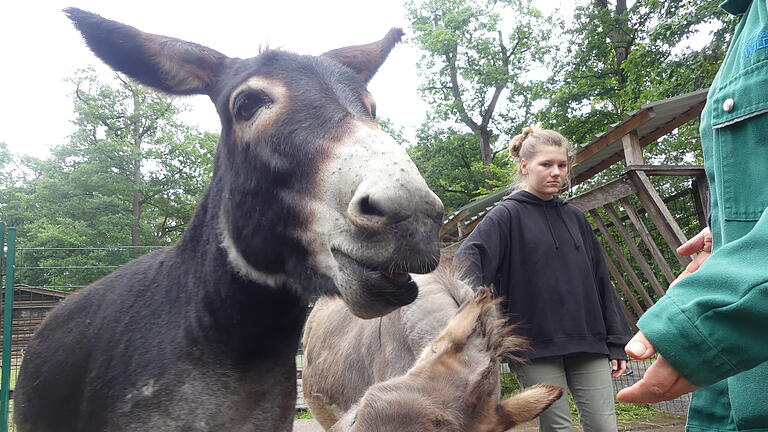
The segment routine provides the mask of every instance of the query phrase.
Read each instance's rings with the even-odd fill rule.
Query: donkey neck
[[[272,358],[289,353],[292,357],[296,350],[301,329],[306,317],[306,302],[287,288],[278,288],[251,281],[238,274],[229,262],[227,254],[221,244],[221,238],[218,230],[220,214],[217,210],[215,180],[204,195],[193,218],[177,248],[180,258],[180,264],[186,273],[183,277],[195,279],[194,283],[199,287],[193,297],[195,303],[188,321],[187,337],[217,345],[233,354],[237,362],[249,363],[255,358]]]

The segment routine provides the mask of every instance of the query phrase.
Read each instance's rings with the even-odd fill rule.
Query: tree
[[[489,192],[488,184],[494,189],[508,185],[511,181],[511,173],[512,167],[505,153],[496,153],[491,164],[485,167],[477,148],[477,137],[470,132],[459,130],[455,127],[431,127],[428,121],[417,132],[416,144],[408,147],[407,151],[431,189],[441,198],[446,209],[446,214],[449,215],[468,202]],[[486,169],[492,170],[491,176],[486,175]]]
[[[177,116],[183,110],[165,96],[117,76],[113,84],[101,83],[92,71],[86,70],[77,74],[71,81],[75,86],[74,98],[77,130],[68,143],[53,150],[56,169],[78,190],[70,192],[81,197],[98,195],[103,205],[114,208],[113,214],[131,220],[116,226],[130,227],[130,245],[170,243],[177,238],[192,215],[196,203],[209,179],[217,136],[209,133],[202,134],[178,121]]]
[[[405,136],[405,133],[403,127],[395,124],[388,118],[377,118],[377,123],[382,130],[389,135],[398,143],[403,146],[408,147],[410,144],[408,140]]]
[[[7,221],[6,217],[7,217],[5,210],[7,208],[10,196],[11,180],[11,174],[9,171],[13,158],[5,142],[0,141],[0,221]]]
[[[22,169],[28,165],[32,166],[34,158],[24,156],[18,157],[12,154],[4,142],[0,142],[0,221],[4,221],[10,226],[20,226],[26,219],[23,212],[18,204],[25,194],[26,190],[25,184],[29,177],[34,174],[31,170]]]
[[[420,92],[434,110],[430,122],[442,122],[447,129],[461,124],[474,137],[485,177],[492,181],[495,156],[500,150],[497,145],[498,138],[517,130],[531,121],[531,90],[534,82],[527,75],[546,53],[551,24],[528,0],[495,0],[476,2],[464,0],[427,0],[420,2],[411,2],[406,6],[415,34],[415,41],[425,52],[419,65],[426,78]],[[490,181],[485,188],[493,188]]]
[[[540,97],[547,100],[547,105],[537,116],[546,126],[556,129],[577,144],[589,142],[593,136],[604,131],[607,126],[620,120],[626,114],[646,103],[707,87],[712,80],[724,55],[729,36],[735,21],[718,9],[719,0],[684,0],[672,2],[655,0],[636,0],[629,8],[626,0],[586,0],[576,7],[572,23],[564,33],[559,57],[549,65],[555,73]],[[690,44],[707,38],[703,48],[693,48]],[[710,28],[711,39],[704,32],[703,28]]]
[[[80,252],[50,250],[23,257],[25,266],[73,266],[118,265],[130,258],[124,251],[109,249],[117,245],[167,245],[178,239],[192,215],[211,173],[217,136],[210,133],[200,133],[176,120],[184,108],[176,104],[168,97],[143,88],[118,76],[111,82],[100,81],[91,69],[78,72],[72,79],[77,130],[67,142],[53,148],[49,159],[21,158],[14,173],[14,181],[1,189],[0,217],[18,226],[19,243],[26,247],[65,248],[105,248]],[[63,286],[84,284],[106,273],[106,269],[82,269],[77,271],[69,270],[19,273],[19,280],[29,284]],[[0,146],[0,164],[7,159]]]

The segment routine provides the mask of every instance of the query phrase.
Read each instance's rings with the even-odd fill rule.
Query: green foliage
[[[420,92],[431,107],[431,112],[417,134],[417,142],[409,151],[430,185],[441,198],[450,212],[479,196],[505,186],[510,181],[510,164],[502,154],[508,138],[533,121],[531,95],[536,84],[527,74],[548,54],[548,42],[553,21],[545,17],[526,0],[483,1],[426,0],[409,2],[406,7],[415,33],[414,40],[424,52],[419,66],[425,78]]]
[[[567,26],[556,18],[546,17],[524,0],[474,2],[441,0],[414,0],[406,5],[414,32],[414,41],[424,51],[419,67],[425,79],[420,92],[433,109],[419,133],[411,153],[430,184],[452,210],[496,188],[512,172],[509,162],[498,158],[508,140],[524,126],[538,122],[544,127],[558,130],[576,144],[586,143],[643,104],[707,87],[718,69],[736,21],[718,8],[719,0],[666,2],[656,0],[618,1],[580,0]],[[692,121],[645,149],[648,163],[678,164],[701,164],[697,121]],[[578,193],[615,178],[624,167],[617,164],[572,192]],[[661,190],[679,190],[681,179],[655,181]]]
[[[478,127],[486,126],[493,131],[505,132],[512,126],[514,132],[530,120],[530,88],[532,81],[525,76],[549,52],[546,43],[549,39],[552,22],[525,0],[486,1],[477,2],[449,0],[427,0],[422,2],[411,1],[406,5],[415,33],[415,41],[425,52],[419,65],[425,75],[425,82],[421,89],[422,95],[432,106],[436,119],[460,124],[475,123]],[[507,102],[500,106],[493,98],[497,89]]]
[[[416,144],[407,148],[408,153],[420,170],[428,185],[442,200],[446,208],[447,215],[474,199],[505,186],[511,182],[511,175],[516,166],[503,154],[496,154],[489,166],[484,166],[477,148],[477,140],[473,134],[459,131],[452,127],[444,128],[433,128],[426,122],[417,133]]]
[[[377,121],[378,124],[381,129],[392,137],[397,142],[401,145],[406,147],[410,144],[405,136],[404,128],[393,123],[390,119],[384,118],[378,118]]]
[[[19,245],[26,247],[67,248],[76,247],[109,247],[117,245],[167,245],[178,239],[189,220],[210,176],[217,135],[201,133],[179,122],[176,117],[184,109],[168,98],[117,76],[113,82],[101,82],[92,70],[82,70],[70,80],[75,89],[73,97],[77,129],[67,142],[52,148],[50,159],[20,158],[11,181],[5,181],[1,189],[0,218],[19,228]],[[118,265],[127,260],[124,254],[101,250],[76,254],[54,251],[25,256],[21,266],[59,266]],[[82,285],[105,272],[86,269],[75,271],[41,271],[34,275],[20,274],[19,282],[43,285]],[[7,157],[0,146],[0,164],[7,163]]]
[[[577,144],[585,143],[630,112],[647,103],[708,87],[721,63],[735,21],[718,8],[719,0],[665,2],[657,0],[638,0],[627,8],[625,0],[615,2],[583,1],[576,7],[572,24],[566,29],[560,51],[563,55],[550,64],[554,74],[538,96],[548,102],[538,116],[543,125],[557,130]],[[650,162],[670,164],[683,162],[694,163],[701,158],[696,125],[688,125],[675,134],[669,135],[645,151]],[[702,47],[692,46],[706,37],[710,37]]]
[[[139,229],[123,242],[135,245],[146,244],[167,244],[178,238],[192,214],[195,204],[210,176],[213,154],[217,137],[213,134],[201,134],[177,121],[176,117],[182,110],[167,97],[119,77],[112,85],[99,82],[91,71],[83,71],[74,78],[76,123],[79,128],[68,143],[55,148],[53,152],[57,180],[61,181],[65,176],[75,190],[68,191],[73,198],[89,202],[85,206],[95,206],[100,209],[112,208],[112,217],[121,218],[120,227]]]

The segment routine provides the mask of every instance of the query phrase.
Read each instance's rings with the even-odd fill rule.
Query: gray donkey
[[[295,357],[308,301],[316,296],[340,296],[354,314],[374,318],[413,301],[419,290],[408,274],[428,272],[436,267],[439,255],[437,235],[443,213],[442,203],[428,188],[402,147],[376,125],[374,102],[365,87],[403,33],[395,28],[378,42],[333,50],[316,57],[269,49],[250,59],[231,58],[204,46],[150,33],[74,8],[65,10],[94,53],[111,67],[147,85],[172,94],[208,94],[221,119],[221,132],[211,182],[180,242],[138,258],[66,300],[50,314],[27,348],[15,391],[15,421],[20,432],[225,431],[291,431],[296,394]]]
[[[329,431],[389,431],[406,432],[426,431],[499,432],[534,418],[561,396],[562,388],[548,385],[532,387],[504,401],[498,402],[498,363],[502,354],[524,350],[527,346],[526,341],[513,335],[513,328],[500,318],[497,306],[486,289],[472,299],[473,292],[466,284],[442,269],[418,279],[422,291],[416,301],[378,320],[363,321],[344,311],[340,302],[322,298],[310,315],[304,335],[305,355],[303,386],[305,398],[315,418]]]

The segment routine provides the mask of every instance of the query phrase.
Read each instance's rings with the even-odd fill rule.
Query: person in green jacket
[[[673,285],[659,302],[648,310],[638,322],[639,332],[626,347],[627,353],[636,358],[647,358],[658,351],[661,356],[646,372],[642,380],[616,395],[620,401],[646,403],[669,400],[698,388],[693,394],[688,416],[687,431],[768,431],[768,183],[765,178],[768,167],[768,6],[766,0],[728,0],[720,6],[733,15],[743,14],[725,58],[711,87],[701,118],[701,136],[705,165],[711,192],[711,221],[712,253],[705,262],[706,252],[697,258],[698,269]],[[686,246],[695,249],[704,245],[705,231]]]

